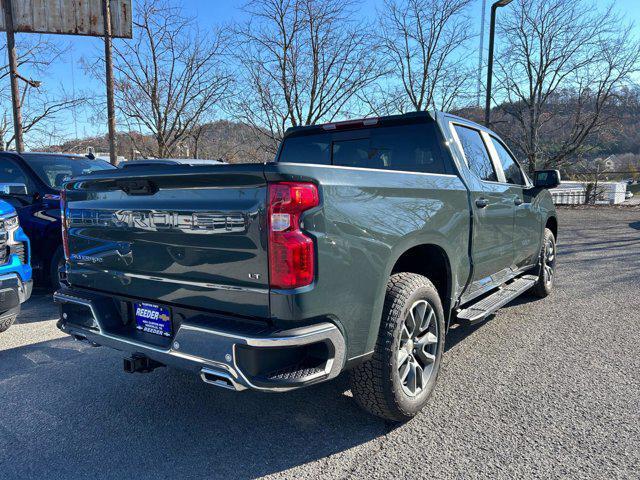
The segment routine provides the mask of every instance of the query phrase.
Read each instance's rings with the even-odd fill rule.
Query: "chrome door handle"
[[[475,203],[478,208],[484,208],[488,206],[489,205],[489,201],[485,198],[480,198],[476,200]]]

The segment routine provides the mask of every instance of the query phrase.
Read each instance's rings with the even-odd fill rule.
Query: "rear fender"
[[[447,297],[441,300],[445,309],[445,322],[448,326],[451,308],[446,309],[446,305],[453,306],[457,298],[458,290],[458,275],[451,266],[451,259],[453,254],[450,250],[449,244],[444,237],[436,232],[431,232],[426,235],[422,232],[415,232],[403,238],[398,244],[394,246],[385,269],[385,274],[383,280],[377,286],[378,295],[374,309],[374,313],[367,338],[367,351],[373,351],[376,343],[381,322],[388,281],[395,266],[402,255],[415,247],[426,245],[430,245],[438,247],[444,251],[449,268],[447,273],[450,287]]]

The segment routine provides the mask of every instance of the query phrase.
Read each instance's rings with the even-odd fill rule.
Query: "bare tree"
[[[67,92],[62,87],[53,95],[40,79],[47,75],[49,67],[60,59],[68,50],[69,46],[55,43],[41,36],[25,36],[18,46],[18,68],[20,84],[20,99],[22,107],[23,125],[23,131],[27,144],[33,146],[45,145],[55,132],[58,141],[66,136],[68,132],[57,129],[61,114],[75,108],[85,102],[84,97]],[[12,120],[11,95],[9,87],[9,66],[3,63],[0,67],[0,81],[2,85],[0,92],[0,149],[10,149],[14,143],[15,137]],[[0,47],[0,56],[6,58],[6,44]],[[37,79],[30,78],[35,75]]]
[[[193,131],[188,145],[191,150],[191,155],[196,158],[220,159],[230,163],[261,163],[269,160],[273,156],[266,152],[261,142],[261,138],[257,136],[254,128],[247,124],[225,120],[219,120],[212,123],[202,125]]]
[[[265,141],[265,148],[272,153],[288,127],[313,124],[324,121],[332,121],[340,116],[353,113],[357,106],[357,95],[379,78],[383,73],[376,55],[376,47],[369,28],[353,19],[353,8],[357,3],[352,0],[250,0],[244,8],[253,17],[248,22],[237,27],[237,59],[241,67],[242,85],[231,107],[235,117],[253,128]]]
[[[395,90],[396,98],[391,101],[401,111],[414,110],[418,111],[433,108],[448,110],[454,107],[462,98],[472,74],[464,62],[464,49],[471,36],[471,27],[465,12],[472,0],[385,0],[384,7],[380,12],[381,42],[383,55],[389,59],[391,76],[401,83],[401,88]]]
[[[22,125],[23,133],[27,139],[27,144],[33,147],[44,147],[52,143],[60,143],[69,133],[57,127],[60,119],[60,114],[81,105],[85,102],[84,98],[67,94],[63,91],[55,95],[42,91],[29,83],[22,88],[21,96],[23,119]],[[0,122],[0,143],[3,149],[10,149],[15,139],[10,107],[5,107]],[[32,91],[37,92],[32,95]]]
[[[231,78],[226,72],[223,59],[226,44],[220,32],[204,33],[198,30],[195,19],[183,16],[180,8],[171,6],[165,1],[144,0],[137,6],[133,23],[134,40],[114,42],[115,97],[119,118],[130,131],[141,133],[149,133],[154,137],[155,145],[150,149],[147,143],[138,145],[136,141],[140,135],[129,135],[135,147],[146,156],[165,157],[179,154],[195,129],[212,118],[220,101],[228,95]]]
[[[525,155],[531,172],[539,166],[560,167],[581,151],[587,139],[602,129],[608,123],[607,108],[615,99],[617,92],[638,70],[640,55],[640,45],[631,33],[631,25],[625,23],[613,9],[613,4],[605,9],[582,0],[517,0],[501,15],[499,33],[503,47],[497,58],[496,76],[497,80],[496,98],[505,101],[494,118],[506,120],[510,125],[502,126],[496,121],[496,126],[503,130],[513,145]]]

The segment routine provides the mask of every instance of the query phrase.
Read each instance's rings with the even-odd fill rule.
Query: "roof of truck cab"
[[[165,159],[151,159],[131,160],[120,163],[120,168],[143,167],[165,165],[218,165],[225,164],[224,161],[211,159],[187,159],[183,158],[179,159],[173,159],[167,158]]]
[[[33,156],[44,157],[48,156],[53,157],[61,157],[81,159],[89,159],[86,155],[66,153],[62,152],[25,152],[19,153],[15,152],[11,152],[26,158]]]
[[[16,156],[21,158],[27,161],[32,157],[38,157],[40,158],[45,157],[58,158],[63,157],[69,159],[86,160],[91,158],[85,155],[77,154],[73,154],[57,152],[23,152],[19,153],[15,151],[4,151],[0,154],[7,154],[11,156]]]
[[[495,136],[495,132],[481,124],[460,116],[449,113],[433,110],[429,111],[410,112],[405,114],[365,118],[335,122],[306,126],[290,127],[285,133],[285,138],[293,134],[301,134],[329,132],[336,129],[326,127],[334,125],[339,128],[341,126],[346,126],[345,130],[365,127],[388,126],[427,122],[435,120],[438,115],[444,115],[450,120],[487,132]],[[364,122],[372,122],[368,124],[364,124]],[[350,124],[354,125],[351,127],[347,126]]]
[[[389,126],[431,122],[435,120],[436,112],[421,111],[395,115],[363,118],[305,126],[290,127],[285,131],[284,139],[292,135],[301,134],[305,135],[313,133],[330,132],[338,129],[344,130],[385,126]]]

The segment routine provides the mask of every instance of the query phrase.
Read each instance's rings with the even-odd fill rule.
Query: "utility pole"
[[[103,0],[104,33],[105,51],[106,83],[109,144],[110,160],[111,164],[117,165],[116,144],[116,127],[115,110],[113,88],[114,81],[112,55],[112,39],[111,16],[110,0]]]
[[[16,151],[20,153],[24,151],[21,110],[21,101],[18,81],[17,62],[17,57],[15,45],[13,15],[12,0],[4,0],[5,21],[7,41],[7,48],[9,65],[13,112],[14,132]]]
[[[496,12],[499,7],[504,7],[514,0],[497,0],[491,7],[491,11],[489,41],[488,66],[487,75],[487,84],[485,104],[485,126],[490,127],[490,115],[492,83],[494,48],[495,30],[496,16]]]
[[[477,86],[477,107],[480,108],[481,104],[482,83],[482,79],[484,40],[485,22],[486,0],[482,0],[481,26],[480,31],[479,60],[478,58]]]

